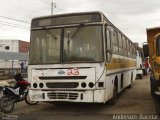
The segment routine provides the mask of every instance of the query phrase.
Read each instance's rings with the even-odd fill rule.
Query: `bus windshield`
[[[31,36],[31,40],[30,59],[30,64],[42,64],[59,63],[86,62],[98,62],[103,61],[102,42],[102,30],[101,26],[84,26],[82,27],[71,27],[63,28],[51,29],[43,30],[36,30],[32,31]]]

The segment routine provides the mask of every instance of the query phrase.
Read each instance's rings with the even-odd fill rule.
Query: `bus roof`
[[[132,44],[133,42],[124,34],[123,34],[124,33],[120,31],[113,23],[108,20],[108,19],[102,12],[98,11],[89,11],[87,12],[79,12],[69,13],[59,14],[44,16],[36,17],[32,19],[32,21],[35,20],[39,19],[43,19],[55,17],[71,16],[78,15],[83,15],[87,14],[85,15],[90,14],[100,14],[102,18],[102,15],[110,25],[114,27],[120,32],[121,32],[121,35],[122,33]]]
[[[102,12],[98,11],[92,11],[88,12],[79,12],[71,13],[57,14],[44,16],[36,17],[35,16],[32,20],[46,18],[54,17],[65,16],[69,16],[72,15],[70,16],[75,15],[88,14],[95,14],[93,13],[97,14],[95,13],[100,14],[104,14]]]

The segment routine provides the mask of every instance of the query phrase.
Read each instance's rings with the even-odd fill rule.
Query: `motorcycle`
[[[14,104],[18,102],[24,101],[28,104],[30,105],[34,105],[38,104],[38,101],[30,101],[29,95],[28,92],[29,90],[28,89],[29,83],[21,77],[21,74],[18,74],[14,76],[15,80],[17,81],[15,87],[8,86],[0,87],[0,91],[2,91],[3,95],[0,99],[0,108],[2,112],[7,113],[11,113],[14,109],[15,104],[14,106]]]

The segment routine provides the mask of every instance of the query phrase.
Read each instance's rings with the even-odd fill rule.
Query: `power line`
[[[29,28],[30,27],[26,26],[21,25],[8,22],[2,21],[0,21],[1,22],[13,25],[18,26]]]
[[[0,16],[2,18],[8,19],[16,21],[25,23],[30,24],[30,22],[25,21],[13,18],[4,16]]]
[[[25,18],[26,16],[23,12],[19,12],[19,10],[12,10],[8,11],[7,9],[3,8],[0,6],[1,15],[4,15],[5,17],[6,13],[8,13],[6,14],[10,13],[10,18],[14,18],[13,17],[12,15],[16,15],[19,16],[17,15],[21,16],[22,19],[22,17]],[[32,17],[27,15],[27,22],[29,20],[30,23],[30,19],[32,19]],[[20,19],[19,17],[18,19]],[[26,22],[26,21],[25,20],[25,22]],[[27,23],[27,24],[28,24],[28,23]]]
[[[8,26],[16,28],[26,29],[27,30],[31,30],[28,28],[26,28],[18,26],[8,24],[2,23],[0,23],[2,25]]]

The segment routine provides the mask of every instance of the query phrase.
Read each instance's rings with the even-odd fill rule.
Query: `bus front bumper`
[[[33,90],[29,90],[29,96],[32,102],[33,101],[39,101],[54,102],[54,101],[57,102],[76,102],[93,103],[105,103],[105,90],[103,89],[99,89],[101,90],[94,90],[78,91],[41,91]]]

